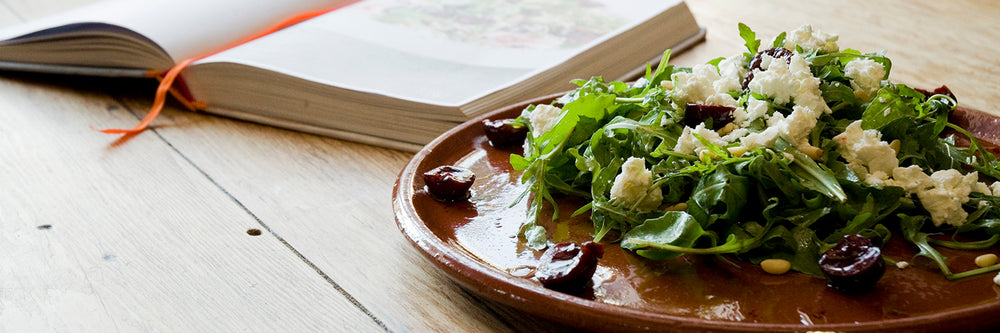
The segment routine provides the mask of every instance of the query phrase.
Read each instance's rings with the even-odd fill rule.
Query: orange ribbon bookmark
[[[150,110],[140,123],[131,129],[105,129],[99,131],[109,134],[136,134],[144,131],[161,112],[166,102],[167,94],[172,91],[173,85],[180,73],[192,63],[196,61],[219,53],[278,31],[301,22],[327,13],[353,3],[360,0],[351,0],[342,2],[331,8],[303,13],[281,22],[256,35],[214,52],[194,58],[183,60],[172,67],[163,75],[157,88],[153,104]],[[176,96],[184,105],[193,110],[206,108],[206,104],[187,100],[174,91]],[[150,76],[160,77],[159,73],[153,72]]]

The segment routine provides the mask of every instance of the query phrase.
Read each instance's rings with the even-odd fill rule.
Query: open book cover
[[[667,49],[682,50],[705,36],[683,1],[641,0],[447,0],[364,0],[352,4],[313,0],[281,0],[249,4],[234,0],[110,0],[0,31],[0,69],[108,76],[152,76],[185,59],[201,57],[180,74],[182,92],[212,113],[276,126],[404,150],[413,151],[455,125],[474,116],[533,97],[572,89],[571,80],[602,76],[612,81],[636,76]],[[333,7],[340,8],[248,42],[244,39],[299,13]]]

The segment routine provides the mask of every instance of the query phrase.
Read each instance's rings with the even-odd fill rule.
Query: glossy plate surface
[[[548,103],[554,96],[548,96],[492,112],[449,131],[421,150],[401,172],[392,197],[398,226],[415,247],[452,279],[469,290],[497,302],[568,325],[599,331],[642,331],[646,330],[747,332],[752,331],[968,331],[985,330],[1000,325],[1000,288],[991,281],[994,273],[952,282],[943,278],[929,260],[912,259],[915,250],[900,242],[892,242],[882,250],[891,258],[912,263],[906,270],[890,267],[874,292],[850,297],[828,289],[823,279],[795,273],[776,276],[766,274],[757,266],[740,264],[738,268],[711,257],[687,256],[660,262],[643,259],[613,244],[604,244],[605,255],[600,261],[591,288],[581,295],[570,295],[546,289],[532,278],[539,253],[524,246],[516,234],[525,214],[527,199],[511,207],[521,192],[517,172],[508,167],[509,154],[521,153],[520,148],[495,149],[485,139],[481,120],[514,118],[529,104]],[[423,173],[441,165],[459,165],[473,170],[477,177],[468,201],[445,203],[436,200],[424,190]],[[592,226],[587,216],[567,218],[581,203],[566,199],[560,202],[560,221],[546,226],[553,241],[590,241]],[[954,272],[975,268],[972,258],[985,252],[944,251]]]

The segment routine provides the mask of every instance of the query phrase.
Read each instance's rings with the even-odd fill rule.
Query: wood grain
[[[443,328],[461,331],[486,331],[504,327],[476,302],[429,265],[406,241],[396,227],[391,207],[391,190],[397,174],[412,155],[405,153],[184,112],[168,112],[160,121],[171,125],[156,131],[183,152],[210,177],[257,216],[270,231],[284,239],[380,318],[386,318],[385,323],[393,331],[437,331]],[[142,109],[149,106],[144,99],[128,100],[131,109]]]
[[[398,172],[412,154],[330,139],[168,108],[150,131],[120,142],[88,127],[132,127],[145,112],[152,98],[151,85],[144,83],[65,78],[2,73],[0,81],[0,180],[0,254],[0,331],[292,331],[491,332],[572,330],[468,294],[427,263],[396,229],[389,196]],[[1000,4],[981,1],[931,2],[836,1],[832,2],[695,0],[688,3],[708,33],[706,42],[673,58],[672,63],[689,66],[742,51],[743,42],[735,31],[738,21],[750,25],[766,43],[779,32],[793,29],[804,23],[840,35],[840,45],[866,51],[886,50],[893,61],[893,80],[926,87],[947,84],[967,106],[996,112],[998,77]],[[0,27],[86,3],[91,0],[5,0],[0,8]],[[249,228],[262,229],[262,236],[246,235]]]

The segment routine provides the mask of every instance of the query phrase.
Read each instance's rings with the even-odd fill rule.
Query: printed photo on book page
[[[533,0],[515,1],[499,0],[366,0],[278,32],[208,59],[202,62],[228,61],[266,69],[343,88],[432,104],[458,105],[502,88],[563,62],[575,55],[675,5],[680,1],[638,0],[617,1]]]
[[[527,0],[521,1],[499,0],[460,0],[438,1],[414,0],[380,0],[361,2],[331,15],[326,27],[345,34],[363,36],[368,42],[405,53],[469,65],[520,68],[533,68],[548,67],[567,58],[633,24],[643,21],[657,12],[659,8],[650,8],[651,1],[627,1]],[[663,1],[656,1],[657,6],[667,7]]]

